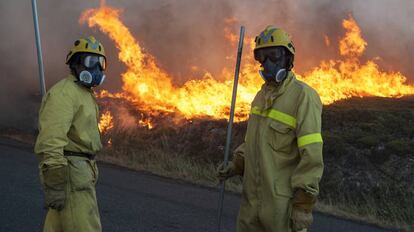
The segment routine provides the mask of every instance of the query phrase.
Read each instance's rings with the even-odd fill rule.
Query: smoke
[[[414,54],[412,39],[414,34],[414,28],[410,26],[414,18],[411,13],[414,9],[414,2],[401,0],[394,1],[380,0],[374,0],[360,1],[356,0],[344,1],[334,1],[326,0],[308,1],[304,0],[288,1],[272,0],[274,1],[246,1],[242,4],[236,4],[235,13],[242,23],[246,25],[250,33],[257,33],[270,23],[286,29],[292,36],[296,46],[296,71],[302,73],[319,64],[320,60],[338,57],[337,43],[344,33],[341,24],[343,19],[353,16],[361,28],[363,37],[369,43],[364,58],[369,59],[380,56],[379,64],[387,71],[400,71],[410,79],[410,83],[414,83],[414,67],[409,63]],[[324,41],[324,35],[329,37],[331,44],[328,48]]]
[[[414,35],[414,28],[410,26],[414,18],[414,2],[403,0],[332,1],[328,0],[307,1],[269,0],[256,1],[242,0],[156,0],[152,1],[108,0],[107,5],[124,9],[122,19],[143,46],[145,50],[155,56],[160,66],[174,77],[174,83],[180,84],[189,79],[201,77],[203,72],[210,72],[215,76],[221,72],[224,67],[233,68],[234,60],[228,58],[235,55],[236,51],[225,37],[226,29],[237,35],[240,24],[246,25],[248,37],[252,38],[269,24],[284,28],[292,35],[297,50],[296,67],[297,72],[302,73],[319,64],[320,60],[338,57],[337,44],[343,33],[341,22],[351,13],[358,23],[368,44],[364,59],[380,58],[378,62],[386,70],[400,71],[410,79],[410,83],[414,82],[414,67],[410,62],[414,54],[412,39]],[[1,71],[0,90],[0,127],[35,128],[37,111],[40,101],[36,52],[30,1],[0,1],[0,50],[2,57],[0,64]],[[113,91],[121,90],[122,85],[119,74],[126,68],[117,60],[117,49],[109,39],[97,30],[79,24],[78,19],[84,9],[99,6],[99,1],[84,1],[80,0],[66,1],[38,0],[39,19],[45,67],[46,84],[48,88],[68,74],[68,69],[65,63],[65,56],[75,40],[88,35],[94,35],[104,44],[108,55],[109,70],[104,88]],[[331,45],[325,45],[325,36],[329,37]]]

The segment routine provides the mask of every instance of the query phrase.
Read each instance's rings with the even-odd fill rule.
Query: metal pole
[[[229,122],[227,130],[227,134],[225,150],[224,159],[224,167],[228,166],[228,161],[229,157],[231,140],[233,122],[234,120],[234,115],[236,99],[238,82],[240,66],[243,46],[244,34],[245,30],[244,26],[241,26],[240,31],[239,41],[238,48],[236,65],[234,79],[232,96]],[[223,206],[224,196],[225,185],[225,181],[221,181],[220,186],[219,200],[218,211],[218,216],[217,231],[220,232],[221,228],[221,223]]]
[[[32,0],[32,7],[34,26],[35,34],[37,50],[38,62],[39,67],[39,71],[40,85],[41,95],[44,96],[46,91],[44,73],[44,69],[43,64],[42,53],[40,36],[38,20],[37,5],[37,4],[36,0]]]

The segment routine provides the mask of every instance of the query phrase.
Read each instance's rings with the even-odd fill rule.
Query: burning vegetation
[[[207,71],[201,78],[189,80],[181,86],[175,86],[172,82],[172,76],[158,66],[155,57],[144,51],[139,41],[138,42],[120,19],[120,10],[103,5],[99,8],[86,10],[82,15],[80,21],[85,22],[91,27],[97,27],[111,38],[119,50],[119,60],[127,66],[127,71],[121,74],[123,83],[123,92],[117,93],[101,92],[98,97],[121,98],[131,103],[146,115],[147,120],[139,122],[153,128],[154,125],[147,122],[160,113],[172,113],[177,120],[182,119],[190,120],[194,118],[205,117],[216,119],[224,119],[228,118],[233,73],[225,67],[222,72],[222,76],[214,77]],[[339,44],[340,59],[334,59],[321,61],[319,66],[303,74],[297,74],[298,78],[302,80],[317,90],[324,104],[330,104],[339,100],[357,97],[375,96],[396,98],[414,94],[414,86],[406,83],[407,78],[399,72],[384,72],[373,59],[363,63],[360,59],[368,44],[362,37],[360,27],[350,15],[348,19],[344,19],[342,25],[346,32]],[[247,119],[250,109],[250,104],[255,94],[263,83],[257,72],[259,67],[252,57],[252,52],[245,52],[242,66],[236,111],[236,120],[242,121]],[[233,40],[236,36],[227,35],[229,46],[234,46]],[[252,50],[253,40],[249,38],[251,42],[245,44]],[[330,41],[326,35],[325,41]]]
[[[413,218],[412,208],[405,207],[413,203],[412,187],[412,180],[406,177],[412,176],[412,151],[414,147],[412,113],[413,99],[392,99],[414,94],[414,85],[407,84],[407,79],[401,72],[385,72],[374,60],[362,61],[362,57],[368,45],[356,21],[350,16],[341,23],[345,33],[338,44],[339,58],[322,60],[319,65],[305,73],[296,73],[297,77],[317,90],[325,106],[323,118],[323,128],[326,171],[321,183],[321,204],[333,204],[333,208],[376,219],[398,227],[411,222]],[[99,157],[103,160],[136,169],[145,170],[161,175],[208,185],[215,185],[215,166],[222,158],[232,87],[233,71],[224,66],[220,76],[214,76],[206,71],[199,79],[192,79],[179,86],[173,84],[173,76],[160,68],[155,57],[147,52],[120,19],[121,10],[102,5],[100,8],[86,10],[82,15],[81,22],[97,28],[110,37],[119,50],[118,58],[127,68],[121,75],[123,84],[121,92],[115,93],[101,91],[97,96],[104,111],[100,123],[100,129],[108,145]],[[253,39],[247,38],[240,77],[236,110],[236,121],[232,143],[233,148],[242,142],[252,99],[263,83],[258,73],[259,66],[252,57]],[[232,47],[236,46],[237,35],[225,27],[227,44]],[[325,46],[335,46],[332,39],[325,35]],[[230,181],[230,186],[240,189],[238,181]],[[199,74],[204,67],[193,66]],[[371,98],[359,99],[364,97],[385,97],[390,99]],[[228,22],[236,22],[237,18],[227,18]]]
[[[101,118],[98,126],[101,133],[105,133],[109,130],[113,128],[113,116],[112,116],[110,111],[107,111],[101,115]]]

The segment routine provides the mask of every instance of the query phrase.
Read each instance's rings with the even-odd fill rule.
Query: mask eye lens
[[[259,50],[254,53],[255,57],[255,61],[256,59],[259,63],[263,63],[265,61],[266,57],[266,55],[263,50]]]
[[[106,70],[106,61],[104,57],[100,56],[99,58],[99,62],[101,66],[102,70]]]
[[[85,57],[84,61],[85,67],[90,68],[92,68],[99,62],[99,58],[97,56],[89,55]]]
[[[91,64],[91,56],[87,56],[84,58],[84,62],[83,62],[85,67],[88,68],[92,67],[91,66],[90,62]]]
[[[283,48],[279,47],[272,47],[268,48],[265,48],[257,50],[254,55],[255,55],[255,59],[261,63],[264,63],[268,58],[271,62],[275,63],[279,62],[284,57],[285,53]]]
[[[276,62],[282,58],[284,54],[283,49],[277,48],[273,48],[275,49],[268,50],[266,56],[267,57],[273,62]]]
[[[105,70],[106,68],[106,62],[104,57],[100,56],[91,55],[87,55],[84,59],[84,66],[87,68],[92,68],[98,65],[100,66],[102,70]]]

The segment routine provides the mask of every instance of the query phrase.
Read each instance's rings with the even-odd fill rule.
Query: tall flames
[[[140,42],[135,39],[129,30],[120,19],[120,10],[103,5],[99,8],[86,10],[81,16],[80,23],[87,22],[89,27],[97,27],[114,41],[119,51],[118,57],[121,62],[125,64],[127,71],[121,74],[123,82],[123,92],[114,94],[104,91],[98,94],[102,97],[122,98],[134,104],[143,112],[174,112],[188,119],[196,117],[228,118],[229,106],[232,90],[233,71],[224,67],[220,78],[215,78],[209,73],[205,73],[202,78],[188,81],[181,86],[175,86],[172,82],[172,77],[158,66],[155,58],[150,54],[144,52]],[[320,95],[323,103],[328,104],[355,96],[362,97],[367,96],[398,97],[414,94],[414,85],[406,85],[406,77],[398,72],[385,72],[372,60],[362,63],[360,59],[368,43],[362,38],[360,28],[351,16],[343,21],[343,27],[346,31],[345,36],[340,40],[339,48],[341,59],[321,61],[319,66],[302,75],[297,74],[297,77],[316,89]],[[259,67],[248,52],[245,52],[241,71],[236,110],[236,118],[243,121],[248,117],[251,101],[263,82],[257,72]],[[226,38],[231,45],[237,37],[225,28],[228,33]],[[253,44],[251,40],[245,44],[251,48]],[[330,39],[325,35],[325,42],[329,45]]]
[[[399,72],[383,72],[377,64],[372,59],[363,64],[359,59],[365,50],[367,43],[362,37],[360,29],[354,19],[350,15],[349,19],[343,20],[343,26],[346,30],[346,35],[339,41],[339,51],[342,59],[338,60],[334,60],[322,61],[319,66],[299,77],[300,78],[318,91],[324,104],[330,104],[338,100],[350,98],[355,96],[360,97],[368,96],[391,97],[401,97],[405,95],[414,95],[414,85],[410,85],[406,84],[407,78]]]
[[[206,73],[201,80],[192,80],[188,81],[181,87],[174,86],[171,81],[171,76],[163,70],[158,67],[154,57],[147,53],[144,53],[140,44],[132,35],[126,26],[120,21],[119,16],[120,11],[103,5],[100,9],[91,9],[84,12],[81,18],[82,23],[85,19],[90,27],[97,26],[113,40],[119,50],[119,58],[127,67],[127,71],[122,74],[124,92],[120,94],[111,94],[104,92],[100,96],[119,97],[127,99],[140,107],[141,110],[148,111],[155,111],[178,112],[186,118],[202,116],[209,116],[215,118],[224,118],[228,114],[229,104],[231,99],[232,77],[231,73],[227,71],[223,71],[225,77],[225,81],[221,82],[214,79],[211,74]],[[249,103],[252,99],[257,89],[260,85],[256,80],[253,86],[245,85],[240,87],[238,104],[239,114],[241,118],[246,118],[249,110]]]

